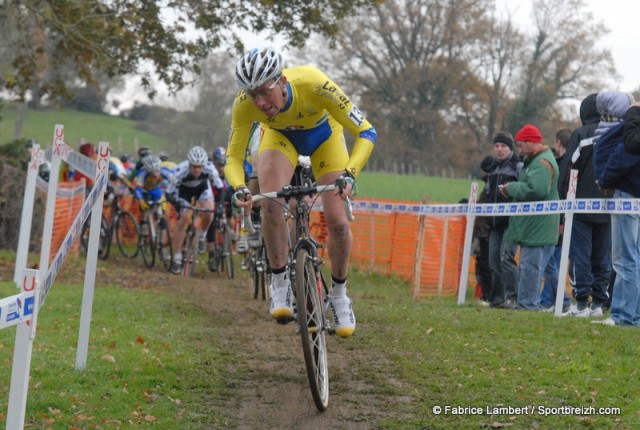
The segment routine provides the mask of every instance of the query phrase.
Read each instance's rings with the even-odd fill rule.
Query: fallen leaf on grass
[[[116,360],[115,359],[112,355],[108,354],[105,355],[101,357],[104,360],[109,361],[113,363],[115,363]]]

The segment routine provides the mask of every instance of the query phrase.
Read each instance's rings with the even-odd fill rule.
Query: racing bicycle
[[[289,260],[289,271],[295,299],[293,319],[297,321],[300,335],[307,374],[314,403],[319,411],[327,410],[329,396],[329,382],[327,348],[325,334],[334,334],[335,330],[327,316],[328,300],[328,284],[321,270],[324,261],[318,257],[318,249],[324,246],[310,235],[310,211],[320,193],[334,190],[340,186],[333,185],[299,186],[286,185],[279,191],[257,194],[251,198],[254,203],[263,199],[284,199],[286,209],[292,198],[296,203],[292,215],[295,222],[296,241],[290,249]],[[354,220],[350,202],[347,198],[346,205],[347,219]],[[253,231],[249,217],[245,216],[244,221],[249,231]]]
[[[170,227],[163,208],[164,201],[148,202],[149,208],[144,212],[140,227],[140,252],[146,267],[151,268],[155,265],[156,257],[156,251],[165,269],[169,270],[172,262],[173,256]]]
[[[187,227],[186,234],[182,249],[182,256],[183,258],[181,274],[186,277],[190,277],[195,274],[196,266],[198,262],[198,258],[200,254],[199,249],[199,238],[197,234],[196,224],[197,220],[196,214],[200,212],[214,212],[215,210],[202,208],[192,205],[185,205],[181,208],[181,212],[180,216],[191,216]]]
[[[138,235],[139,229],[138,222],[132,213],[124,209],[120,203],[121,196],[117,195],[112,186],[108,184],[105,194],[105,199],[104,208],[107,215],[103,212],[101,222],[99,248],[98,255],[100,259],[107,259],[109,255],[112,242],[115,239],[117,245],[122,255],[128,258],[135,258],[139,251]],[[81,239],[81,245],[86,251],[88,242],[90,224],[89,217],[83,228]]]
[[[214,255],[217,271],[221,276],[226,274],[227,279],[233,279],[234,275],[233,258],[233,231],[226,215],[226,212],[223,207],[217,210],[213,221],[213,227],[215,232],[214,245]]]

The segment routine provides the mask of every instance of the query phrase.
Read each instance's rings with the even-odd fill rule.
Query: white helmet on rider
[[[195,146],[189,150],[188,155],[188,160],[191,165],[199,166],[203,166],[208,160],[208,155],[206,151],[202,147],[198,146]]]
[[[144,157],[142,161],[143,163],[144,168],[149,172],[157,172],[161,170],[161,159],[156,155],[151,154]]]
[[[236,64],[236,82],[239,87],[244,90],[252,90],[259,87],[271,79],[275,79],[281,74],[283,67],[283,60],[281,55],[274,49],[270,47],[260,50],[254,49],[242,57]]]

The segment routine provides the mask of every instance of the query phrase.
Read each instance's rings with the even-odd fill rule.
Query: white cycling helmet
[[[187,156],[188,160],[191,165],[202,166],[208,161],[208,156],[206,151],[202,147],[198,146],[194,146],[194,147],[190,149]]]
[[[145,169],[150,172],[156,172],[161,170],[161,159],[156,155],[151,155],[145,156],[142,161]]]
[[[252,90],[259,87],[269,80],[277,78],[280,75],[283,68],[283,60],[281,55],[274,49],[270,47],[260,50],[254,49],[242,57],[236,64],[236,82],[239,87],[244,90]]]

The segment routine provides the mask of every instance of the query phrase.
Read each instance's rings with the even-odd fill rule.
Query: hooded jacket
[[[576,198],[602,198],[603,196],[595,182],[596,178],[593,166],[593,144],[579,148],[581,141],[593,137],[600,122],[601,116],[597,108],[597,92],[587,96],[582,102],[580,108],[580,117],[583,125],[574,131],[567,146],[567,152],[559,168],[559,185],[558,189],[560,198],[566,199],[570,178],[570,171],[574,169],[578,170],[578,181],[576,191]],[[575,213],[574,218],[584,222],[605,223],[610,222],[610,214],[585,214]],[[580,148],[580,157],[572,164],[573,154]]]
[[[595,171],[601,187],[605,189],[618,189],[628,193],[636,198],[640,197],[640,154],[631,154],[625,149],[624,140],[624,129],[625,123],[621,122],[616,126],[609,129],[603,136],[599,138],[596,144],[594,157]]]

